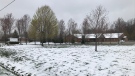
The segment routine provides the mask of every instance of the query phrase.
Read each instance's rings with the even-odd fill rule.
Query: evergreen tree
[[[18,38],[19,36],[16,30],[15,30],[13,34],[12,35],[13,38]]]

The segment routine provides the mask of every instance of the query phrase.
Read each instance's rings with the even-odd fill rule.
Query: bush
[[[8,57],[18,54],[16,52],[12,50],[0,49],[0,55],[1,57],[5,57],[10,58]]]
[[[24,61],[23,60],[23,58],[21,57],[14,57],[14,62]]]

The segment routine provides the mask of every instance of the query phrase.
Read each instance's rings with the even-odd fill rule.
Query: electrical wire
[[[1,12],[3,10],[15,1],[16,0],[14,0],[11,2],[0,10]]]

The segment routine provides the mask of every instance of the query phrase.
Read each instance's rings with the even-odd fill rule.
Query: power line
[[[14,0],[11,2],[0,10],[1,12],[3,10],[15,1],[16,0]]]

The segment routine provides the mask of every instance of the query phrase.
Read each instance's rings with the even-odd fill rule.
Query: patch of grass
[[[23,58],[21,57],[14,57],[14,61],[16,62],[23,61]]]
[[[24,61],[27,60],[25,61],[31,60],[25,56],[12,56],[13,61],[16,62]]]
[[[48,45],[44,45],[45,48],[66,48],[71,46],[69,45],[57,45],[59,44],[55,45],[50,45],[52,44]]]
[[[18,54],[13,50],[1,49],[0,50],[0,55],[1,57],[5,57],[10,58],[8,57]]]

